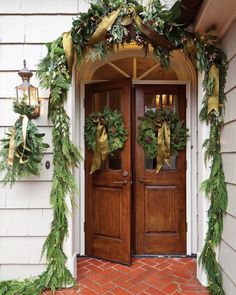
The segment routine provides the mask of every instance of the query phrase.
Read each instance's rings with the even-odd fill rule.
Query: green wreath
[[[167,109],[168,110],[154,110],[156,111],[150,110],[146,111],[145,116],[141,118],[140,117],[141,123],[139,126],[139,133],[138,140],[139,144],[143,147],[145,154],[147,158],[152,159],[157,157],[158,149],[157,139],[158,135],[158,131],[165,121],[169,127],[170,133],[170,156],[174,156],[181,150],[185,148],[187,140],[188,134],[188,129],[186,129],[184,122],[180,120],[180,119],[177,113],[171,110]]]
[[[128,132],[124,125],[123,120],[121,113],[117,110],[112,111],[109,107],[104,107],[103,112],[94,112],[90,114],[90,115],[86,120],[84,130],[84,135],[88,148],[94,152],[95,150],[97,131],[97,125],[96,120],[103,117],[105,127],[107,134],[108,140],[109,154],[112,155],[118,150],[120,150],[123,148],[126,141]]]

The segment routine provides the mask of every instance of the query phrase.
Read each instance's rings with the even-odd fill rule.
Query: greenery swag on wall
[[[13,127],[10,127],[6,133],[7,137],[2,140],[2,148],[0,154],[0,172],[7,171],[3,179],[4,184],[12,186],[16,181],[22,178],[27,176],[34,175],[38,176],[40,173],[41,163],[43,156],[43,152],[50,146],[42,141],[45,134],[39,132],[37,128],[31,120],[35,111],[35,107],[27,105],[25,101],[20,102],[16,101],[13,104],[14,112],[20,114],[19,118],[18,118]]]
[[[43,87],[50,89],[50,117],[53,123],[54,171],[51,195],[51,203],[54,213],[51,231],[44,245],[43,250],[46,255],[48,266],[47,270],[38,277],[24,282],[8,281],[0,283],[0,293],[9,295],[13,294],[38,295],[44,288],[49,288],[53,291],[74,282],[71,274],[65,266],[66,257],[63,251],[63,243],[68,232],[68,225],[67,216],[68,210],[65,199],[67,194],[72,195],[77,190],[71,169],[78,164],[81,158],[78,150],[71,142],[69,136],[69,119],[63,106],[67,96],[67,92],[71,82],[70,77],[75,53],[78,63],[82,63],[84,57],[92,59],[103,58],[124,44],[133,42],[142,47],[145,54],[152,48],[155,57],[165,69],[169,67],[169,59],[173,50],[181,50],[196,63],[198,69],[205,74],[203,83],[205,94],[200,119],[210,125],[210,135],[204,144],[206,158],[211,164],[211,172],[209,178],[202,184],[202,188],[211,203],[208,213],[209,225],[204,248],[201,255],[200,260],[207,272],[210,293],[216,295],[223,295],[222,278],[220,267],[216,258],[215,249],[219,244],[223,228],[223,216],[226,210],[227,202],[227,194],[220,150],[220,137],[223,120],[222,111],[225,100],[224,90],[227,67],[226,57],[215,43],[216,37],[208,32],[202,35],[190,31],[182,24],[178,24],[177,21],[181,13],[179,1],[169,10],[162,6],[159,0],[151,0],[145,7],[135,0],[97,0],[92,3],[87,13],[80,13],[78,18],[74,20],[71,32],[64,33],[61,37],[48,45],[48,54],[41,62],[38,69],[38,76]]]

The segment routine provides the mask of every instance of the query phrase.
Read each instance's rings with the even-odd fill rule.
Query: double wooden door
[[[106,105],[113,110],[117,109],[122,113],[125,126],[128,131],[127,140],[123,149],[108,159],[101,169],[90,175],[93,153],[86,148],[85,164],[86,180],[86,216],[85,221],[86,255],[123,263],[130,264],[131,260],[131,254],[186,254],[186,197],[185,193],[186,187],[185,173],[186,167],[186,154],[183,150],[177,156],[172,158],[172,163],[171,167],[164,165],[157,175],[155,170],[156,159],[147,159],[138,143],[138,127],[140,123],[139,118],[145,115],[145,110],[159,108],[170,108],[178,112],[181,119],[185,121],[186,107],[185,85],[149,85],[132,87],[130,78],[122,80],[90,84],[86,86],[85,105],[85,113],[87,118],[91,112],[102,111]]]

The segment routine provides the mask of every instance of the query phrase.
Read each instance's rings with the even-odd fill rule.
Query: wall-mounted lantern
[[[18,102],[20,102],[24,101],[27,105],[36,107],[33,116],[34,119],[38,118],[40,114],[40,103],[38,95],[38,88],[30,84],[30,79],[33,75],[33,73],[27,68],[26,67],[26,62],[24,59],[23,63],[24,67],[18,73],[18,74],[22,79],[22,83],[18,86],[14,87],[16,88],[16,97]]]

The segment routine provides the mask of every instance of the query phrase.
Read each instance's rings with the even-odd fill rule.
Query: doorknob
[[[116,184],[127,185],[128,183],[128,181],[126,180],[122,181],[115,181],[112,183]]]
[[[143,178],[139,178],[139,182],[144,183],[150,182],[151,180]]]
[[[125,177],[129,176],[128,175],[128,171],[123,171],[122,175]]]

